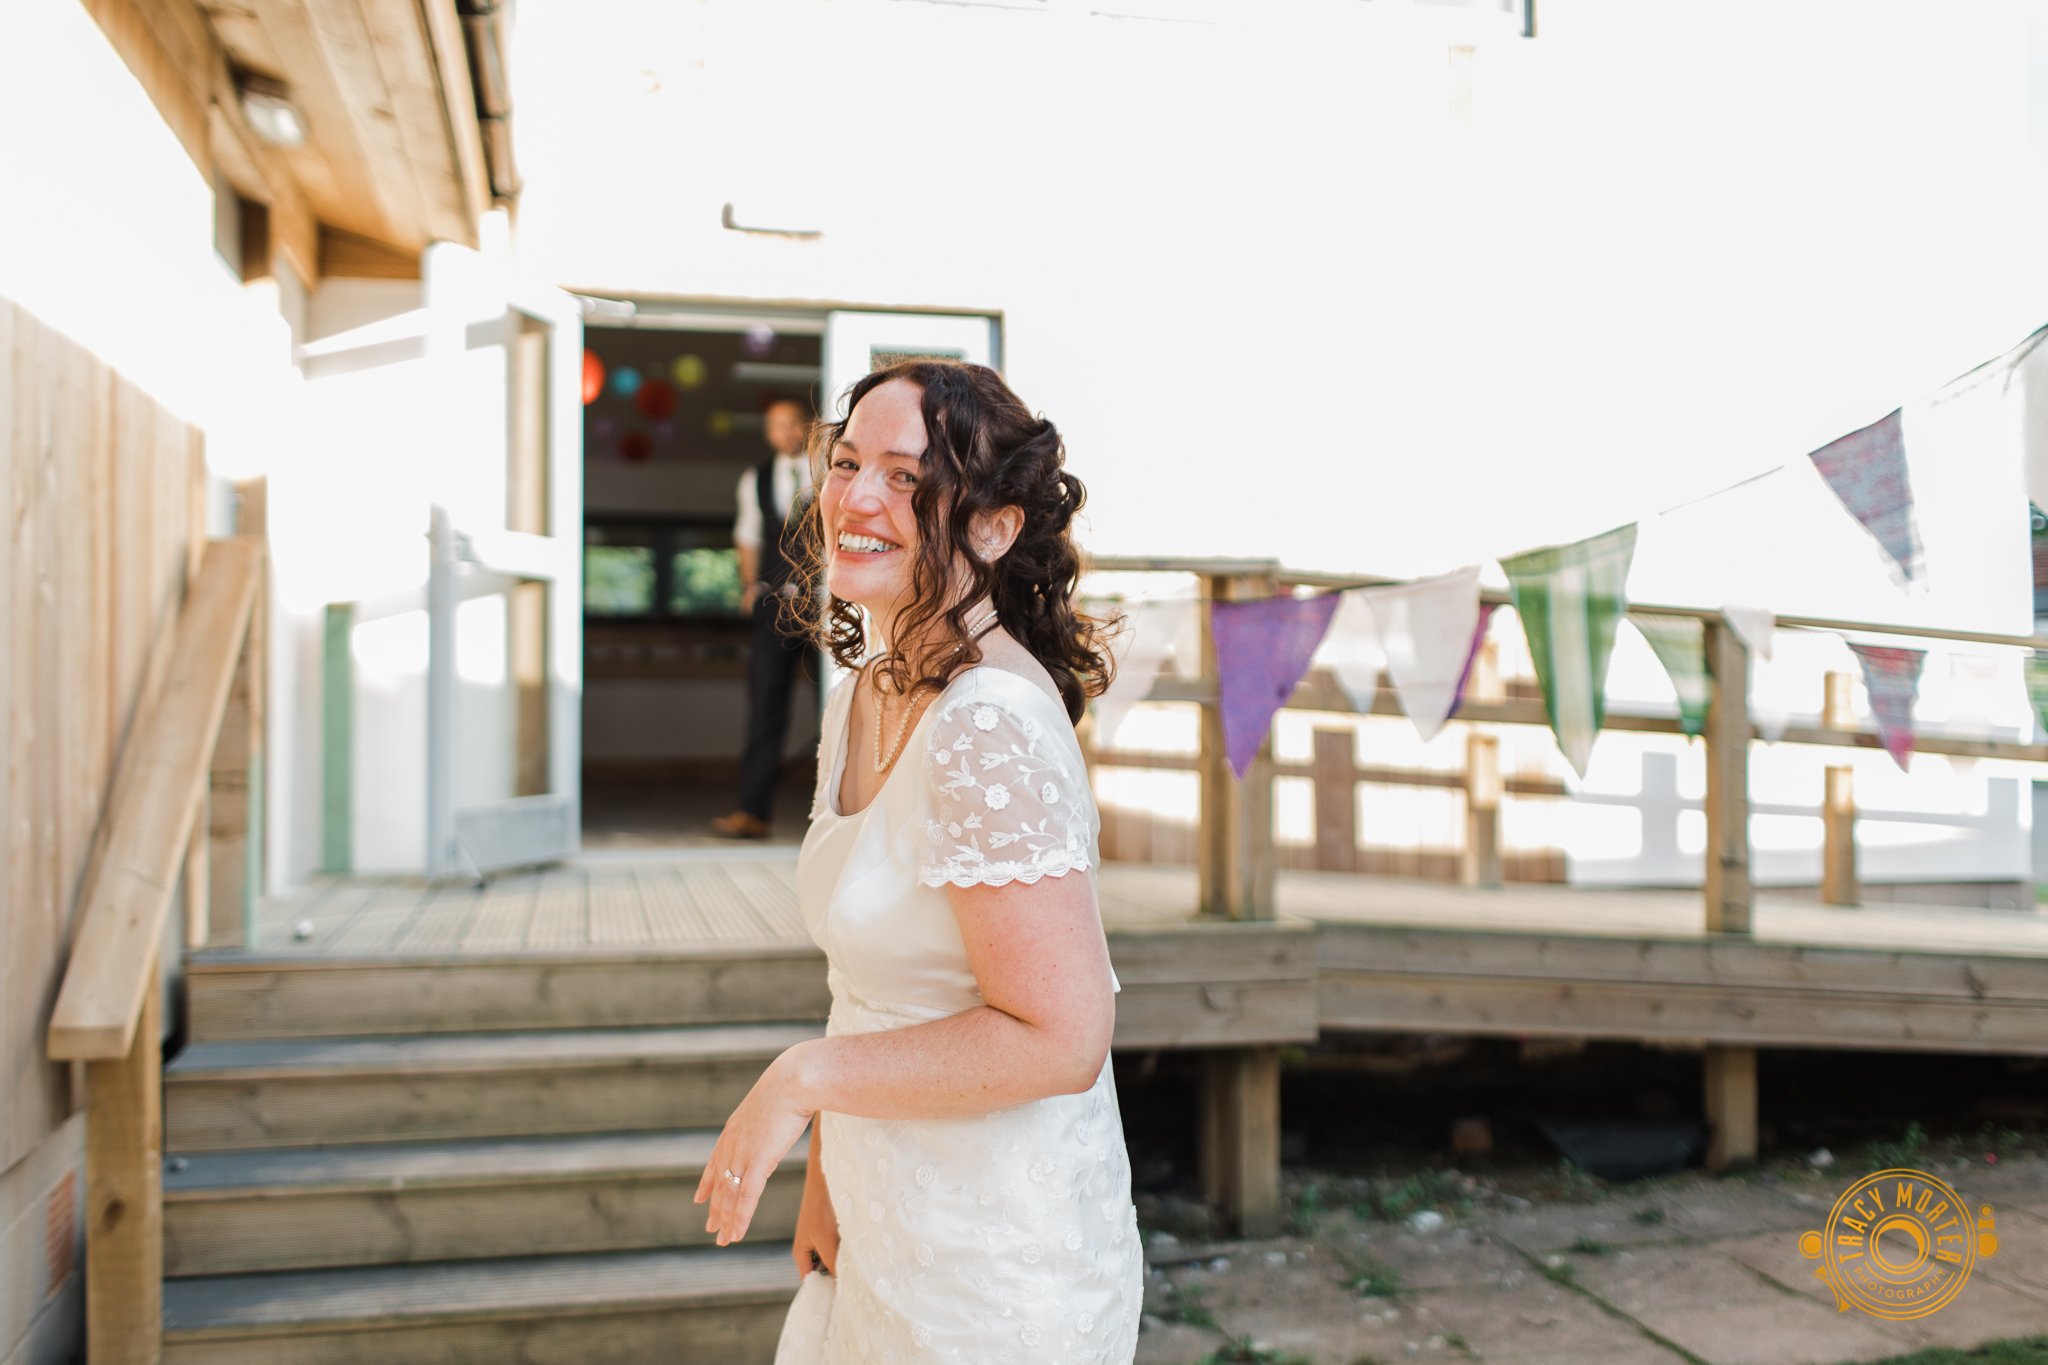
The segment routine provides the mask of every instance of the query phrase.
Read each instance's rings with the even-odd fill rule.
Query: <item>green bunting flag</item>
[[[1634,615],[1629,619],[1643,635],[1664,667],[1677,692],[1683,733],[1698,736],[1703,731],[1712,697],[1712,680],[1706,669],[1703,621],[1693,617]]]
[[[2048,655],[2036,652],[2025,659],[2025,678],[2030,700],[2034,709],[2038,725],[2044,732],[2048,732]]]
[[[1626,610],[1626,582],[1638,528],[1633,523],[1578,543],[1535,550],[1502,560],[1541,685],[1551,726],[1564,755],[1580,778],[1584,776],[1595,739],[1604,719],[1604,688],[1616,629]]]

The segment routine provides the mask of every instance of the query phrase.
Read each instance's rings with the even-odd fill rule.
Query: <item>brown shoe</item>
[[[720,837],[739,839],[765,839],[771,834],[771,827],[769,823],[745,811],[735,811],[725,816],[713,819],[710,823],[713,832]]]

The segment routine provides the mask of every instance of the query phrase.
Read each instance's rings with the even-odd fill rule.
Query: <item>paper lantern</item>
[[[654,444],[652,436],[645,430],[635,429],[626,432],[620,436],[617,447],[619,457],[625,462],[637,464],[647,462],[653,454]]]
[[[615,424],[611,417],[604,415],[596,415],[591,418],[591,433],[601,442],[608,441],[614,436]]]
[[[638,411],[647,419],[657,421],[670,416],[675,410],[678,399],[677,391],[671,384],[659,378],[649,378],[642,382],[635,393],[633,400]]]
[[[629,366],[622,366],[613,372],[611,379],[612,392],[623,397],[632,397],[642,385],[642,376],[638,370]]]
[[[723,438],[729,435],[733,427],[733,414],[723,408],[711,412],[708,416],[706,424],[707,431],[714,437]]]
[[[777,336],[773,329],[764,323],[756,323],[747,328],[742,340],[743,347],[748,355],[758,358],[764,357],[772,351]]]
[[[586,406],[594,402],[602,392],[605,378],[605,366],[599,357],[587,347],[583,353],[581,383],[581,401]]]
[[[678,387],[685,391],[695,390],[704,383],[708,375],[708,367],[700,356],[685,353],[672,363],[671,376]]]

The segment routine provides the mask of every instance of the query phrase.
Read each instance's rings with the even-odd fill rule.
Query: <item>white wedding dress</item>
[[[836,1276],[807,1275],[781,1335],[777,1365],[909,1365],[913,1362],[1126,1365],[1133,1357],[1142,1306],[1142,1261],[1123,1135],[1108,1064],[1090,1089],[974,1117],[948,1120],[873,1120],[820,1112],[822,1165],[841,1234]],[[870,806],[848,817],[835,809],[845,763],[869,759],[846,735],[852,680],[838,687],[823,718],[818,792],[798,866],[798,894],[809,934],[828,955],[833,999],[828,1035],[841,1036],[916,1025],[982,1004],[945,887],[1094,875],[1098,823],[1079,745],[1061,705],[1016,674],[984,666],[962,673],[925,712]]]

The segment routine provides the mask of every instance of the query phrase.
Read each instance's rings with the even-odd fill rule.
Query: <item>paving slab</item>
[[[2048,1332],[2048,1295],[2000,1282],[1990,1273],[1997,1260],[1980,1261],[1969,1282],[1950,1305],[1926,1317],[1894,1321],[1869,1318],[1852,1307],[1847,1312],[1912,1349],[1928,1346],[1970,1347],[1990,1339],[2022,1337]],[[1800,1255],[1794,1236],[1767,1234],[1717,1245],[1714,1250],[1809,1298],[1830,1311],[1837,1309],[1833,1292],[1812,1273],[1817,1263]],[[2043,1257],[2048,1255],[2048,1227],[2040,1228],[2037,1243],[2022,1250],[2023,1261],[2038,1276],[2045,1268]],[[2004,1257],[2008,1248],[2001,1246],[1998,1257]]]
[[[1492,1365],[1677,1365],[1683,1358],[1645,1335],[1634,1324],[1611,1316],[1581,1295],[1540,1278],[1524,1278],[1515,1283],[1491,1288],[1456,1288],[1422,1296],[1447,1334],[1463,1339],[1472,1354]]]
[[[1696,1185],[1615,1196],[1597,1203],[1551,1205],[1487,1219],[1486,1230],[1531,1253],[1562,1250],[1582,1236],[1615,1246],[1666,1242],[1678,1237],[1705,1239],[1801,1225],[1806,1213],[1800,1204],[1778,1189],[1746,1182],[1703,1182]],[[1647,1210],[1661,1211],[1661,1221],[1644,1222],[1637,1216]]]
[[[1527,1262],[1517,1250],[1496,1236],[1459,1227],[1421,1236],[1405,1232],[1381,1232],[1341,1243],[1340,1249],[1355,1257],[1372,1257],[1398,1272],[1402,1290],[1442,1289],[1460,1286],[1485,1286],[1498,1282],[1503,1275],[1527,1273]]]
[[[1765,1282],[1753,1269],[1709,1248],[1666,1246],[1607,1256],[1572,1258],[1577,1279],[1603,1301],[1712,1365],[1833,1365],[1837,1362],[1877,1360],[1902,1353],[1900,1340],[1875,1329],[1859,1316],[1841,1314],[1805,1295]]]

